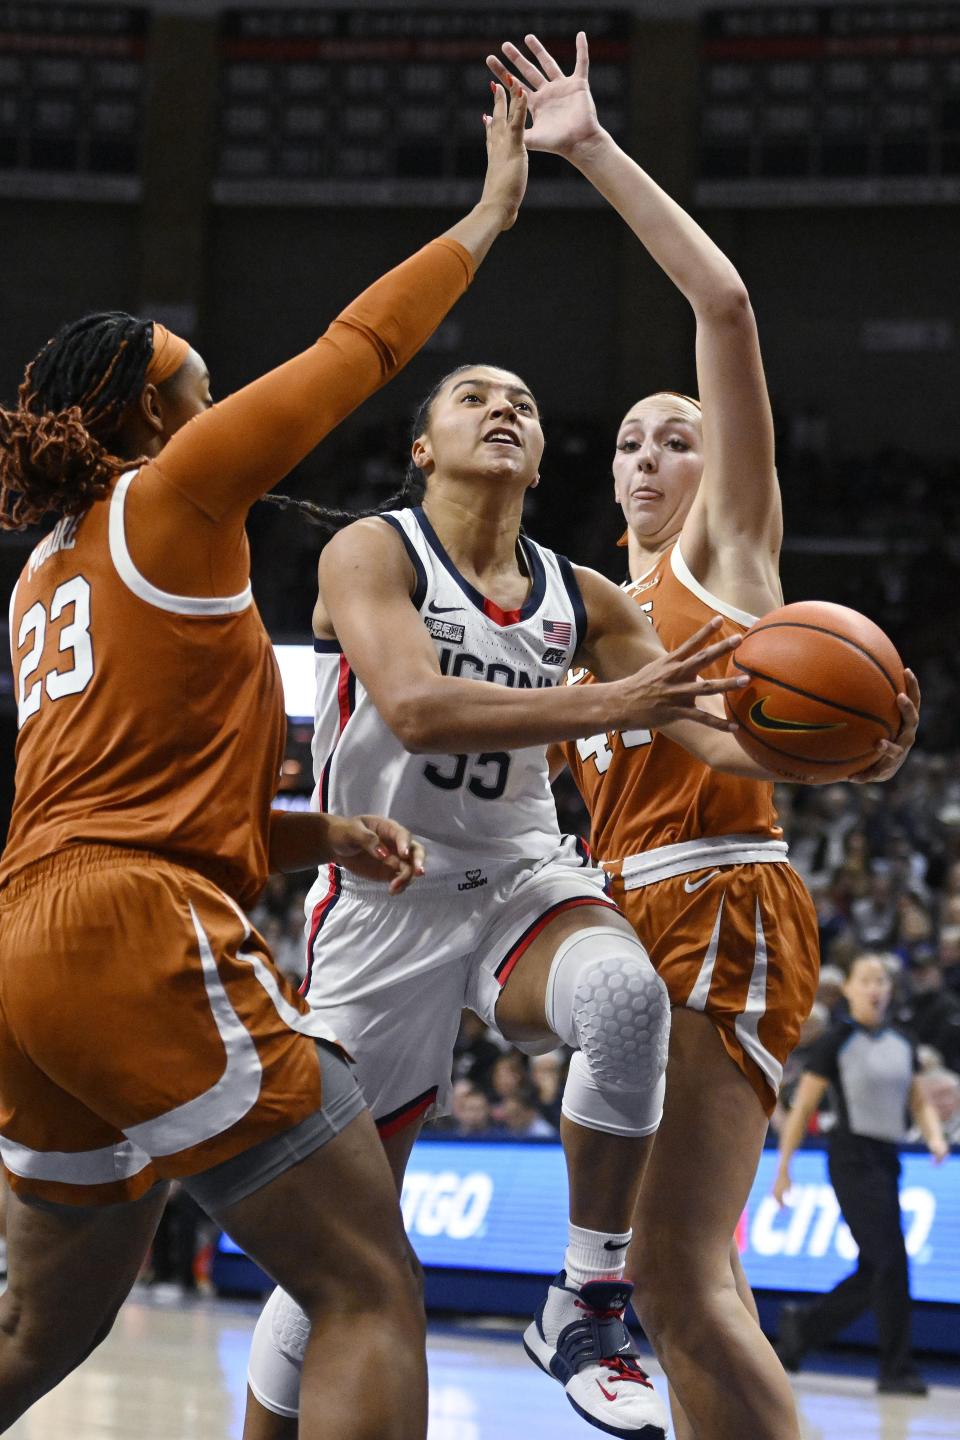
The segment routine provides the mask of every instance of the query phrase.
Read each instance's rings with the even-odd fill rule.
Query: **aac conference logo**
[[[809,1259],[823,1259],[831,1249],[844,1260],[851,1261],[857,1257],[858,1249],[842,1216],[832,1186],[824,1183],[796,1183],[788,1194],[785,1207],[781,1210],[775,1198],[768,1194],[761,1199],[751,1220],[745,1215],[743,1228],[738,1236],[741,1250],[752,1251],[760,1257],[803,1256]],[[906,1250],[911,1258],[922,1265],[932,1258],[928,1243],[936,1215],[936,1197],[925,1187],[913,1186],[902,1189],[900,1197],[904,1220]]]
[[[462,1174],[452,1171],[427,1172],[414,1170],[407,1173],[402,1186],[401,1207],[404,1224],[409,1235],[430,1238],[442,1236],[455,1241],[465,1240],[481,1234],[494,1193],[494,1181],[488,1173],[477,1171]]]

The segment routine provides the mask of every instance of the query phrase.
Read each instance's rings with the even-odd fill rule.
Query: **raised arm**
[[[522,96],[508,107],[504,91],[498,86],[493,118],[486,126],[488,169],[481,200],[462,221],[367,289],[341,313],[315,345],[208,410],[178,431],[141,477],[145,486],[172,486],[213,522],[243,517],[252,502],[273,487],[341,421],[412,358],[467,287],[497,235],[513,223],[525,189],[526,161],[522,141],[525,106]]]
[[[607,684],[526,690],[442,675],[432,641],[410,599],[416,579],[399,537],[387,523],[377,518],[361,520],[341,531],[323,550],[318,568],[322,609],[351,666],[386,723],[409,752],[452,753],[521,748],[594,734],[603,729],[658,726],[684,713],[692,730],[725,723],[694,708],[696,696],[726,687],[723,681],[697,681],[697,670],[730,648],[726,641],[702,651],[703,632],[668,657],[656,639],[635,648],[637,663]],[[638,612],[631,604],[628,610],[631,624]]]
[[[773,427],[754,316],[744,284],[733,265],[703,231],[614,141],[600,125],[589,86],[589,61],[586,35],[578,36],[575,71],[567,77],[543,46],[532,34],[525,38],[532,60],[508,41],[502,50],[525,82],[532,124],[525,137],[528,149],[560,154],[570,161],[621,215],[655,261],[691,304],[697,323],[696,349],[698,382],[703,412],[704,474],[698,498],[684,528],[683,553],[696,572],[704,544],[718,549],[735,540],[738,546],[763,547],[767,561],[779,554],[782,528],[779,490],[775,473]],[[507,85],[512,77],[500,59],[490,56],[487,65]],[[521,89],[513,79],[513,94]]]

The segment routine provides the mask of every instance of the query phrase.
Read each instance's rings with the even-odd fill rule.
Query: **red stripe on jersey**
[[[355,701],[355,678],[345,657],[340,654],[337,690],[339,729],[336,741],[324,764],[317,789],[318,805],[322,813],[329,809],[329,779],[331,767],[337,745],[353,712]]]
[[[342,734],[351,715],[349,685],[351,674],[349,663],[345,656],[341,655],[339,660],[338,699],[340,727],[340,733]]]
[[[483,614],[497,624],[503,626],[515,624],[522,620],[522,609],[504,610],[487,598],[483,599]]]
[[[396,1133],[419,1118],[434,1104],[439,1088],[435,1086],[404,1106],[375,1122],[382,1140]]]
[[[300,996],[306,996],[310,987],[315,958],[314,949],[316,941],[331,908],[339,897],[341,886],[338,868],[331,863],[328,867],[329,884],[325,896],[317,903],[312,912],[309,936],[307,944],[307,971],[299,990]]]
[[[528,948],[551,921],[560,913],[584,906],[593,905],[610,908],[621,914],[618,905],[601,897],[582,896],[559,902],[543,913],[524,934],[522,938],[503,960],[495,973],[495,977],[502,989],[516,964]]]

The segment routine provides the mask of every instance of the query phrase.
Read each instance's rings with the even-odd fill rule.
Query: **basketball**
[[[828,602],[808,601],[783,606],[758,619],[731,657],[729,672],[750,675],[750,684],[725,696],[728,712],[738,723],[737,739],[745,751],[760,764],[792,781],[844,780],[867,768],[877,759],[876,742],[897,737],[902,724],[896,697],[905,687],[903,664],[892,642],[876,624],[855,610]]]

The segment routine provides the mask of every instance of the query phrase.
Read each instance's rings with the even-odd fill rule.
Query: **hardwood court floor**
[[[258,1307],[245,1302],[161,1299],[155,1291],[137,1290],[125,1307],[109,1340],[76,1372],[6,1433],[14,1440],[239,1440],[244,1400],[246,1357]],[[430,1329],[431,1402],[429,1440],[587,1440],[600,1433],[578,1419],[558,1387],[539,1374],[523,1354],[517,1332],[461,1331],[447,1325]],[[935,1384],[926,1400],[877,1397],[871,1379],[809,1371],[795,1378],[805,1440],[960,1440],[960,1369],[936,1367],[954,1383]],[[651,1360],[651,1370],[660,1389],[664,1381]]]

